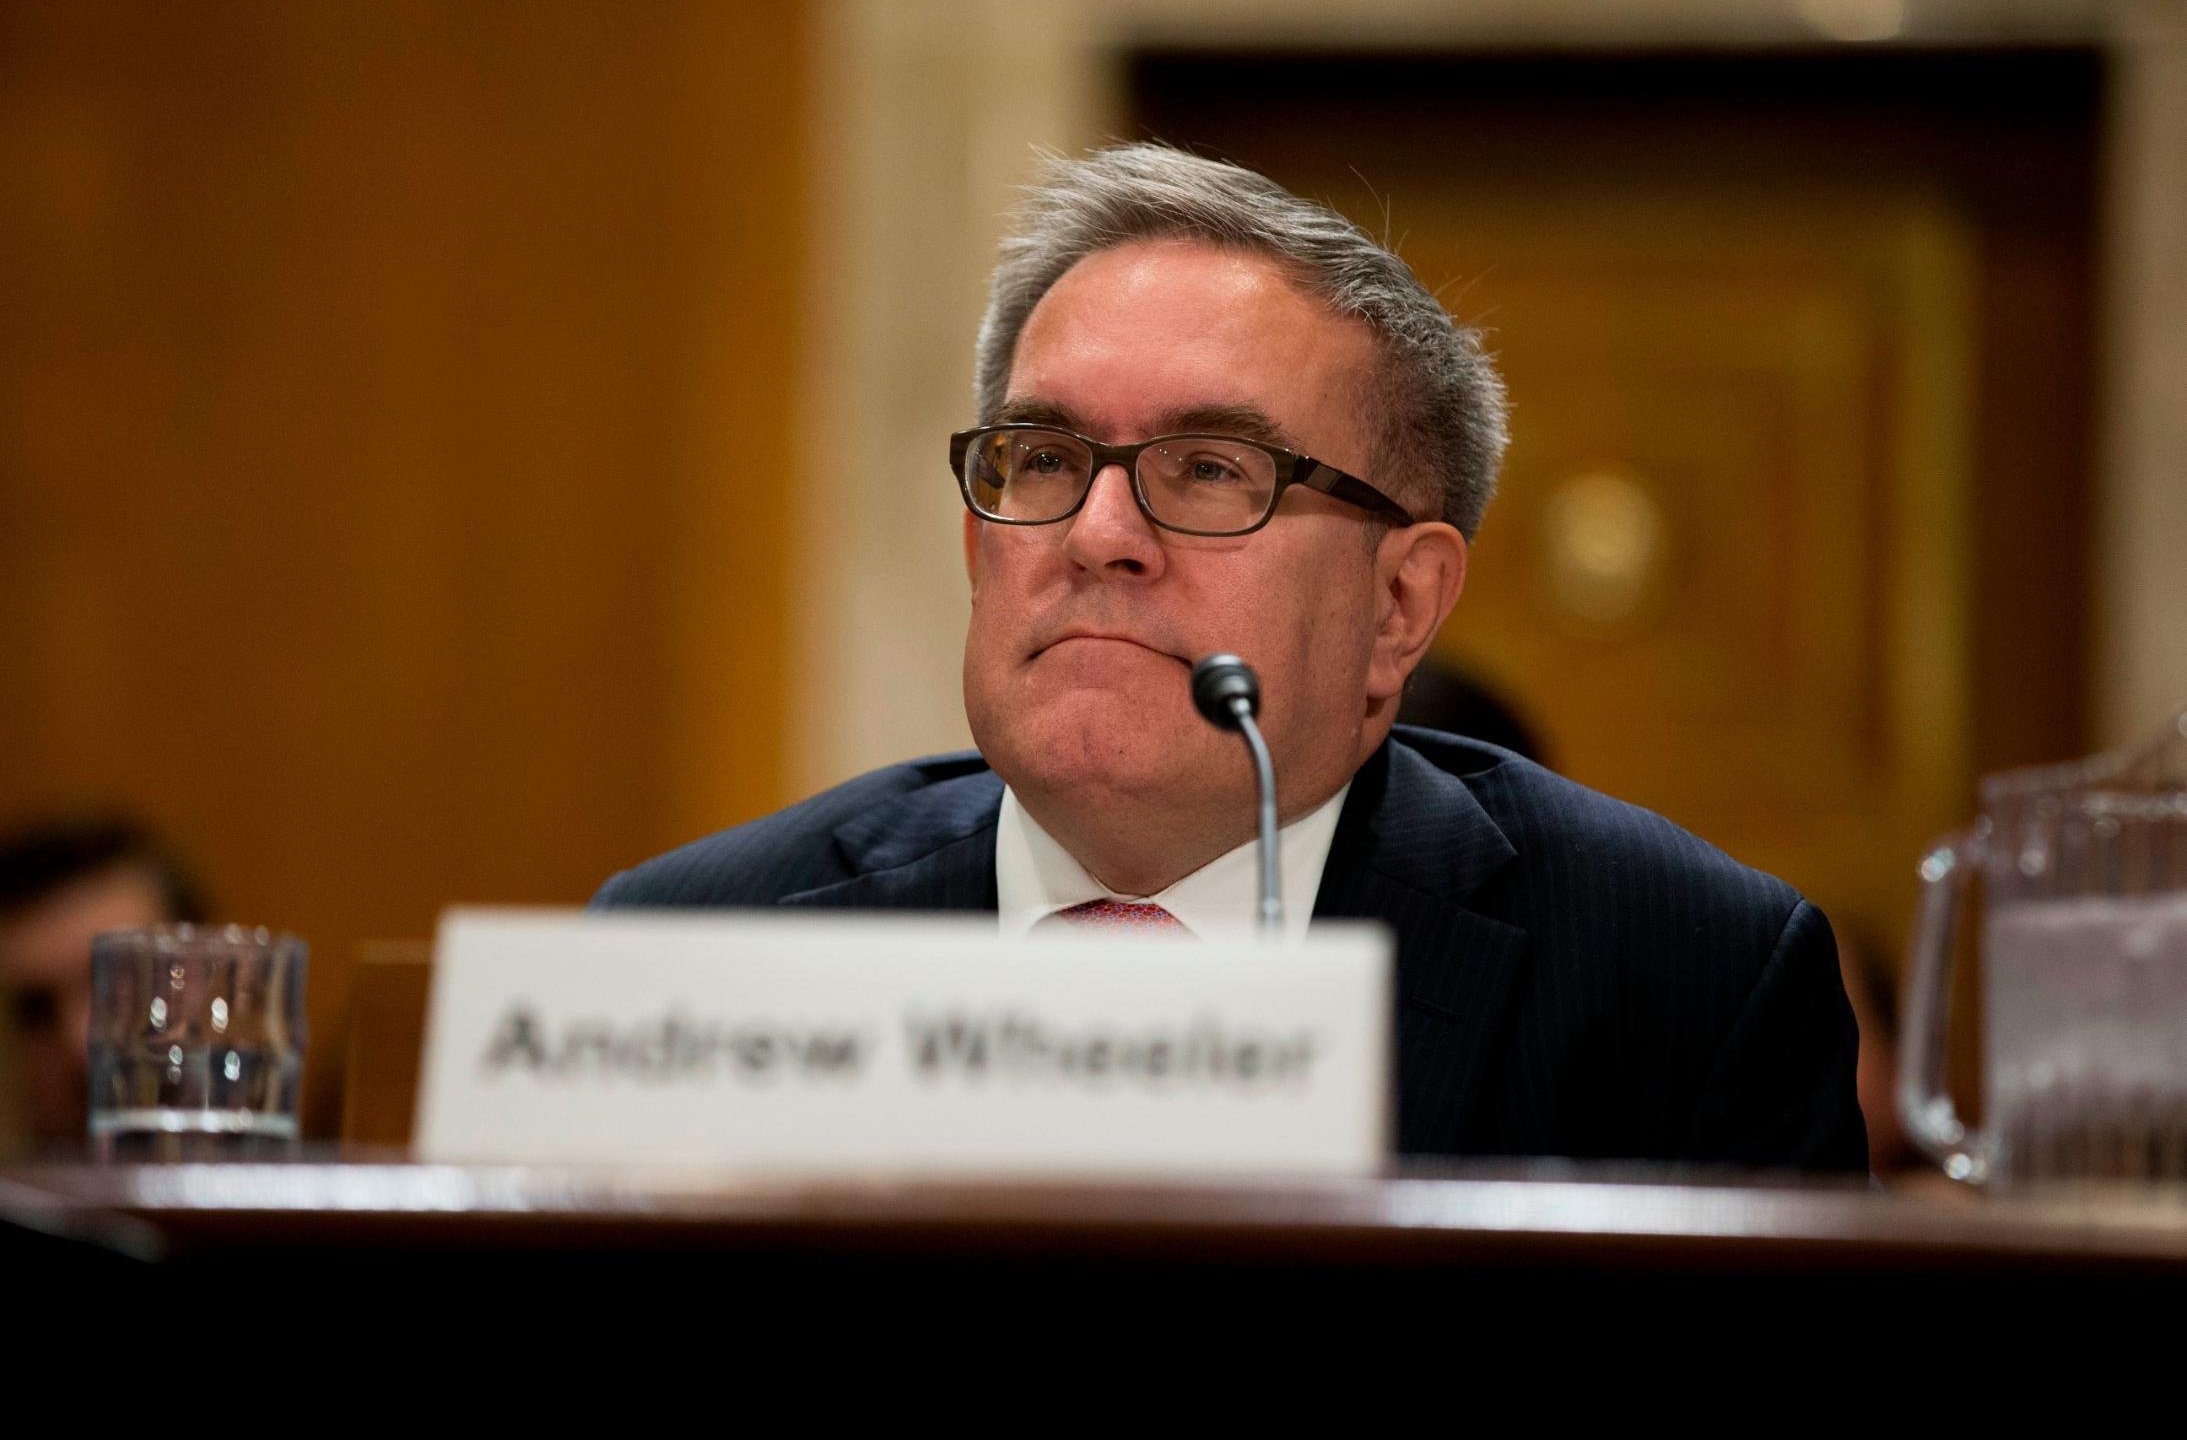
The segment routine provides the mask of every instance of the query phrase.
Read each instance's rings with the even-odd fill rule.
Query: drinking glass
[[[261,928],[176,926],[108,932],[93,944],[93,1006],[89,1044],[89,1131],[96,1154],[122,1160],[261,1158],[288,1153],[296,1145],[306,1026],[304,1001],[308,948],[301,939]]]

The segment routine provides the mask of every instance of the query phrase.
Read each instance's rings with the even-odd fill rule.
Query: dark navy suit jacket
[[[1397,934],[1397,1140],[1404,1155],[1565,1156],[1865,1172],[1866,1136],[1855,1096],[1856,1033],[1825,916],[1782,882],[1743,866],[1662,818],[1578,786],[1503,750],[1402,726],[1356,775],[1341,816],[1312,914],[1380,919]],[[1003,785],[975,752],[891,766],[613,877],[595,906],[774,906],[993,912],[997,906],[994,839]]]

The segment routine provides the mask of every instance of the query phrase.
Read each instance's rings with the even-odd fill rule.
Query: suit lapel
[[[995,830],[1003,785],[991,772],[983,770],[914,791],[853,819],[835,831],[834,840],[853,876],[848,880],[782,897],[784,906],[992,912],[997,908],[995,873]]]
[[[1468,906],[1515,856],[1511,843],[1462,781],[1438,769],[1408,748],[1386,743],[1355,777],[1332,847],[1314,912],[1316,918],[1361,918],[1385,922],[1397,935],[1398,1150],[1402,1153],[1461,1152],[1494,1142],[1482,1132],[1481,1091],[1502,1034],[1515,978],[1524,963],[1526,931]]]

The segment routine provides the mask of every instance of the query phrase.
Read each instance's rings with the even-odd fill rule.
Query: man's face
[[[1251,774],[1240,742],[1203,721],[1190,703],[1189,666],[1210,652],[1234,651],[1256,669],[1287,820],[1335,792],[1381,733],[1364,742],[1377,611],[1376,555],[1363,511],[1295,486],[1269,524],[1251,535],[1214,540],[1156,529],[1135,505],[1127,474],[1113,466],[1097,475],[1081,512],[1058,524],[1014,528],[967,518],[966,546],[974,593],[964,672],[968,720],[981,751],[1031,807],[1124,805],[1174,818],[1200,812],[1250,817]],[[1002,420],[1038,419],[1114,444],[1188,430],[1239,435],[1293,449],[1390,489],[1393,481],[1375,475],[1362,405],[1375,359],[1370,333],[1302,292],[1269,260],[1194,243],[1141,242],[1093,254],[1065,274],[1034,309],[1019,339]]]
[[[167,923],[170,917],[158,882],[136,868],[118,868],[78,880],[0,924],[0,980],[13,997],[17,1069],[15,1080],[30,1134],[41,1140],[80,1140],[85,1134],[88,1087],[86,1044],[91,1004],[91,943],[103,931]]]

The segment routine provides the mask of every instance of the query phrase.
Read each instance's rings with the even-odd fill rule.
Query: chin
[[[1203,787],[1211,777],[1202,737],[1148,714],[1148,708],[1118,693],[1078,692],[991,725],[974,724],[975,739],[997,774],[1022,794],[1029,791],[1106,795],[1120,802],[1155,796],[1170,804]],[[1195,714],[1186,714],[1194,727],[1206,728]]]

